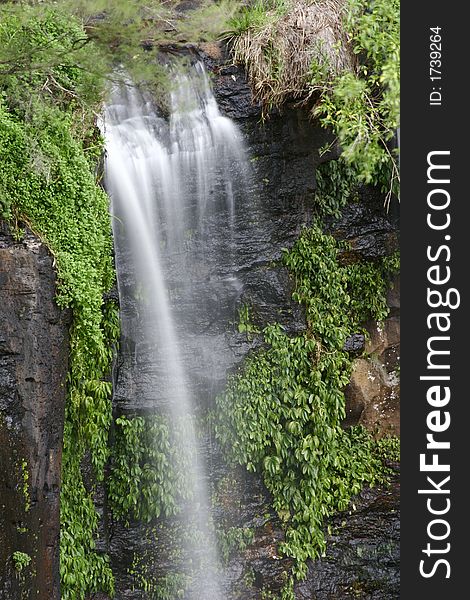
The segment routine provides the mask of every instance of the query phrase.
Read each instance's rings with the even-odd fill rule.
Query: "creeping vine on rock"
[[[345,510],[353,496],[366,484],[371,485],[384,480],[386,468],[374,449],[375,443],[368,433],[359,426],[344,430],[341,425],[345,415],[344,387],[348,383],[352,360],[343,347],[347,337],[358,330],[363,322],[370,318],[381,320],[387,315],[386,293],[390,274],[397,269],[397,257],[386,258],[376,263],[359,263],[343,266],[337,261],[341,246],[332,236],[324,234],[317,224],[304,231],[292,249],[284,254],[284,261],[296,282],[293,298],[306,307],[307,325],[306,333],[293,337],[288,335],[279,324],[268,325],[262,332],[265,347],[248,357],[239,373],[231,377],[225,393],[218,397],[217,436],[232,457],[249,470],[262,473],[266,487],[273,496],[273,506],[286,525],[286,537],[279,550],[296,560],[295,574],[305,576],[307,559],[321,556],[326,548],[324,530],[326,519],[337,511]]]
[[[107,196],[96,182],[95,167],[103,146],[94,126],[94,107],[101,103],[102,81],[76,64],[85,53],[94,53],[92,45],[76,46],[75,41],[86,36],[78,23],[52,9],[36,12],[26,6],[24,12],[7,11],[0,28],[0,46],[22,61],[22,69],[0,73],[0,201],[2,213],[13,226],[23,223],[30,227],[51,250],[57,270],[57,301],[60,307],[73,309],[73,320],[70,330],[70,349],[62,467],[60,567],[63,599],[83,600],[88,593],[102,590],[112,594],[114,586],[108,558],[96,550],[98,516],[93,501],[93,488],[85,488],[81,468],[85,455],[90,458],[95,481],[101,481],[108,454],[108,431],[111,421],[111,384],[107,379],[119,328],[116,306],[103,303],[103,294],[113,285],[112,242]]]

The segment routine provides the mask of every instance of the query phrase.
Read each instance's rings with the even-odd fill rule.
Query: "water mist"
[[[168,121],[157,115],[151,104],[130,84],[117,88],[105,111],[104,128],[107,155],[105,177],[106,188],[111,197],[123,340],[132,346],[134,365],[132,372],[136,393],[145,396],[146,407],[164,413],[174,425],[172,443],[178,445],[178,453],[184,455],[185,473],[181,473],[189,492],[187,501],[181,503],[180,517],[184,528],[196,532],[181,542],[186,557],[197,557],[199,574],[193,572],[187,595],[192,600],[224,600],[223,579],[217,552],[210,508],[207,469],[197,423],[198,408],[191,378],[188,374],[188,343],[184,322],[192,318],[191,311],[181,314],[179,299],[185,297],[185,306],[191,306],[192,281],[191,239],[197,237],[201,253],[210,235],[211,212],[224,210],[226,214],[224,235],[229,252],[233,233],[233,223],[236,210],[236,194],[247,172],[246,161],[238,130],[230,120],[220,114],[203,67],[198,62],[188,74],[178,75],[171,97],[171,113]],[[192,361],[206,360],[214,350],[191,340]],[[181,280],[186,282],[184,288],[174,289],[171,275],[176,269],[182,275]],[[184,423],[184,434],[178,434],[180,423]],[[200,294],[192,300],[201,303]],[[228,286],[234,279],[227,276]]]

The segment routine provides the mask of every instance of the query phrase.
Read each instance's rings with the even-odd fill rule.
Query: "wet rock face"
[[[233,371],[258,342],[238,332],[239,310],[248,307],[253,325],[259,329],[269,323],[281,322],[292,335],[305,328],[302,308],[291,300],[292,282],[287,271],[281,264],[282,249],[291,247],[298,237],[303,226],[310,222],[313,193],[315,189],[315,167],[320,163],[319,150],[331,138],[325,131],[313,125],[301,110],[288,110],[284,115],[274,114],[263,125],[259,108],[252,107],[250,92],[242,72],[233,66],[216,72],[213,81],[215,95],[222,113],[232,118],[242,133],[248,159],[243,191],[238,190],[234,210],[232,239],[228,239],[227,211],[217,209],[217,197],[224,198],[224,180],[210,192],[208,202],[216,204],[216,210],[205,215],[206,238],[201,239],[192,231],[188,231],[187,252],[191,265],[183,269],[177,262],[165,272],[167,287],[178,301],[173,302],[172,310],[177,331],[185,341],[181,353],[191,387],[201,403],[207,405],[209,396],[213,397],[224,388],[227,374]],[[146,357],[148,350],[133,346],[132,336],[124,333],[122,349],[116,372],[115,403],[119,410],[126,412],[152,410],[155,405],[155,394],[147,394],[153,373]],[[134,277],[133,268],[120,269],[120,286],[126,297],[131,296],[126,290],[132,288]],[[127,321],[134,318],[136,331],[139,327],[136,307],[130,304],[127,310]],[[138,382],[132,375],[131,364],[142,361]],[[164,260],[171,264],[172,258],[169,251]]]
[[[263,124],[260,108],[252,105],[250,91],[242,71],[234,66],[220,66],[220,48],[206,48],[205,63],[214,72],[213,87],[221,112],[234,120],[243,133],[252,169],[251,185],[236,211],[234,227],[237,243],[236,270],[232,268],[216,215],[210,225],[213,251],[202,254],[193,253],[195,302],[203,307],[192,323],[184,322],[185,307],[181,305],[175,309],[176,322],[186,331],[187,346],[184,360],[190,378],[202,404],[210,406],[215,396],[225,385],[227,373],[232,372],[257,345],[257,337],[238,331],[239,308],[248,305],[253,326],[260,328],[270,322],[281,322],[292,335],[305,328],[303,311],[291,301],[292,281],[280,262],[283,248],[292,246],[303,225],[309,224],[315,181],[315,168],[320,162],[319,149],[331,140],[326,132],[313,125],[300,110],[286,110],[283,115],[273,114]],[[311,564],[307,580],[296,587],[296,597],[303,600],[346,600],[354,598],[398,599],[398,540],[399,536],[398,485],[391,489],[366,490],[357,501],[358,512],[341,515],[334,522],[327,557]],[[239,470],[223,496],[219,484],[228,477],[217,448],[207,448],[208,461],[219,501],[215,508],[217,521],[227,527],[248,528],[254,532],[254,541],[247,550],[232,556],[227,565],[227,599],[259,600],[266,591],[280,592],[291,563],[277,555],[277,544],[283,539],[282,526],[272,510],[269,496],[259,478]],[[395,222],[383,212],[383,199],[365,190],[364,202],[347,208],[339,223],[331,224],[331,231],[340,239],[350,239],[354,253],[346,260],[373,259],[391,253],[398,246]],[[368,352],[375,353],[380,385],[364,391],[359,380],[356,400],[349,395],[350,423],[376,424],[376,417],[385,418],[382,404],[375,409],[373,402],[388,390],[393,380],[393,357],[398,354],[395,321],[386,324],[387,340],[383,340],[378,330],[367,343]],[[116,577],[117,598],[135,600],[146,597],[132,587],[135,582],[129,573],[135,557],[146,553],[149,545],[145,527],[133,522],[129,528],[111,522],[108,530],[110,555]],[[130,379],[127,364],[139,359],[131,343],[124,339],[117,369],[115,404],[116,412],[145,413],[152,410],[152,405],[140,391],[139,383]],[[204,346],[210,340],[214,362],[210,371],[201,367],[204,358],[193,350],[202,341]],[[358,333],[348,340],[347,350],[358,357],[365,348],[365,337]],[[393,308],[391,318],[398,318],[398,299],[396,293],[389,303]],[[170,274],[170,287],[178,290],[178,271]],[[167,555],[161,551],[157,568],[164,571]],[[361,363],[367,379],[372,362]],[[147,374],[144,365],[141,373],[144,389]],[[373,339],[377,347],[371,349]]]
[[[42,243],[29,231],[19,243],[9,234],[6,225],[0,222],[0,347],[0,598],[7,600],[26,599],[54,600],[59,598],[59,491],[66,376],[68,365],[68,332],[69,315],[55,305],[55,277],[52,258]]]
[[[327,551],[325,557],[310,564],[306,581],[297,584],[295,591],[297,600],[355,600],[360,597],[370,600],[394,600],[400,598],[400,538],[399,487],[398,474],[396,474],[390,487],[382,487],[364,490],[354,502],[356,510],[337,515],[330,523],[332,533],[327,539]]]
[[[389,255],[399,249],[397,207],[395,201],[388,212],[385,210],[383,195],[371,188],[363,188],[360,192],[360,201],[349,205],[345,207],[339,220],[328,223],[327,227],[335,238],[349,242],[351,249],[342,253],[341,259],[345,262],[352,262],[363,259],[372,260]]]
[[[263,194],[270,199],[274,209],[275,204],[283,201],[295,214],[296,208],[292,205],[293,199],[310,198],[316,188],[315,167],[326,159],[320,157],[319,149],[333,141],[333,136],[321,128],[312,123],[305,111],[287,108],[281,113],[275,111],[263,119],[261,107],[252,103],[251,92],[242,69],[233,65],[226,67],[215,67],[215,77],[213,81],[214,94],[222,113],[234,120],[242,130],[252,163],[256,180],[263,183]]]
[[[400,372],[399,368],[400,356],[399,277],[395,277],[391,284],[391,288],[388,295],[388,304],[390,308],[390,314],[383,324],[371,321],[366,324],[368,339],[364,343],[364,355],[354,360],[350,383],[345,390],[347,418],[344,425],[362,424],[376,436],[381,437],[388,435],[400,436]]]

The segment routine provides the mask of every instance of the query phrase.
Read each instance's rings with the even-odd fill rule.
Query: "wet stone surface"
[[[28,230],[21,241],[15,240],[4,223],[0,221],[0,320],[2,326],[0,340],[0,598],[7,600],[27,599],[48,600],[59,600],[59,492],[66,377],[68,362],[68,329],[70,313],[59,310],[55,303],[55,277],[52,258],[44,245]],[[29,563],[19,572],[13,554],[20,551]]]
[[[216,395],[224,388],[227,374],[235,371],[249,352],[259,346],[259,337],[239,331],[240,311],[248,306],[251,324],[258,329],[271,322],[281,322],[292,335],[305,329],[303,311],[291,301],[292,281],[281,263],[282,249],[290,247],[297,238],[302,227],[310,222],[316,167],[320,161],[318,150],[330,139],[327,133],[313,125],[301,111],[288,110],[282,115],[274,114],[262,124],[260,108],[252,105],[249,89],[242,72],[234,66],[220,67],[218,60],[206,56],[206,64],[215,69],[214,92],[222,113],[234,119],[246,144],[251,173],[245,191],[236,198],[232,237],[227,239],[224,210],[213,210],[205,226],[210,235],[205,240],[191,234],[188,238],[191,266],[189,280],[182,281],[177,258],[168,273],[168,285],[174,298],[174,318],[179,332],[184,332],[183,362],[201,410],[212,407]],[[398,598],[399,491],[396,481],[391,490],[379,489],[364,492],[356,502],[357,510],[335,518],[326,557],[310,565],[307,580],[296,586],[296,597],[303,600],[347,600],[354,598],[381,600]],[[259,478],[242,470],[228,471],[216,446],[208,444],[205,449],[215,503],[214,514],[218,527],[250,529],[255,539],[243,552],[234,551],[224,568],[227,600],[256,600],[270,589],[275,593],[282,588],[290,561],[277,556],[277,546],[283,536],[281,524],[271,509],[269,496]],[[170,521],[158,532],[150,525],[132,523],[127,527],[109,520],[103,531],[116,577],[117,597],[124,600],[147,599],[130,572],[136,556],[146,556],[156,577],[174,567],[166,541],[178,533],[176,525]],[[132,336],[124,334],[121,351],[115,370],[115,414],[148,414],[165,408],[158,399],[158,390],[147,393],[155,374],[146,357],[150,348],[136,346]],[[348,208],[341,221],[332,228],[336,237],[352,241],[354,260],[359,256],[370,259],[388,254],[397,247],[396,226],[383,212],[382,199],[372,196],[363,204]],[[359,334],[348,340],[348,352],[360,354],[365,345],[364,337]],[[133,272],[123,270],[121,286],[131,286]],[[350,422],[357,422],[365,411],[362,405]],[[135,362],[140,366],[138,380],[132,375]],[[216,204],[219,191],[215,187],[212,196]],[[383,349],[381,359],[390,352],[388,347]],[[129,315],[136,311],[130,303]]]
[[[225,213],[215,210],[206,225],[211,235],[211,246],[202,250],[202,239],[187,238],[194,268],[191,278],[193,304],[197,305],[190,323],[183,316],[188,313],[184,301],[175,303],[176,319],[188,334],[183,355],[200,406],[212,406],[215,394],[224,387],[227,372],[233,372],[251,350],[259,345],[258,338],[239,331],[240,308],[249,307],[253,325],[259,328],[270,322],[281,322],[292,335],[306,327],[301,309],[290,300],[292,282],[280,262],[283,247],[291,246],[310,217],[316,165],[320,162],[318,149],[332,138],[311,123],[303,112],[289,109],[262,122],[260,108],[253,105],[243,72],[235,66],[220,64],[220,49],[207,47],[206,64],[214,69],[214,90],[221,112],[235,120],[245,139],[251,172],[250,182],[237,202],[233,225],[234,237],[228,240],[219,226]],[[58,558],[60,467],[70,315],[55,306],[55,278],[52,257],[30,232],[18,243],[2,224],[0,228],[0,319],[5,325],[0,334],[0,487],[2,491],[0,525],[0,599],[33,598],[52,600],[59,599]],[[398,599],[399,489],[396,479],[391,489],[365,490],[355,502],[356,510],[334,518],[326,557],[310,564],[308,578],[295,586],[298,600],[348,600],[358,598],[385,600]],[[204,447],[213,484],[216,521],[226,528],[245,528],[253,531],[254,541],[243,552],[234,551],[226,566],[227,599],[261,600],[263,590],[280,591],[290,562],[277,556],[277,545],[283,536],[281,524],[270,507],[270,499],[259,478],[238,469],[228,471],[216,446],[206,443]],[[98,549],[109,552],[115,574],[118,600],[142,600],[149,597],[134,576],[135,557],[150,557],[159,575],[172,565],[167,542],[176,532],[174,523],[166,523],[166,530],[154,530],[152,524],[130,523],[129,527],[112,521],[104,490],[99,487],[96,500],[102,517]],[[384,212],[380,199],[368,196],[365,202],[348,207],[339,223],[331,227],[336,237],[350,240],[353,252],[344,259],[377,258],[397,248],[396,224]],[[146,347],[137,348],[131,335],[123,337],[121,354],[115,367],[115,415],[150,413],[156,409],[155,396],[146,395],[153,373],[147,372]],[[382,331],[372,324],[367,349],[373,356],[383,382],[393,389],[399,356],[399,288],[397,282],[388,299],[393,312]],[[384,422],[380,407],[375,411],[377,395],[372,388],[371,404],[358,399],[352,422]],[[31,564],[19,577],[11,557],[16,550],[30,554]],[[174,268],[168,281],[175,294],[187,285]],[[359,352],[363,339],[356,335],[348,341],[350,352]],[[130,377],[129,363],[140,364],[139,382]],[[201,356],[200,347],[211,347],[210,357]],[[93,600],[104,600],[103,594],[93,594]],[[398,415],[395,395],[394,416]]]
[[[331,520],[332,534],[327,539],[327,552],[324,558],[311,563],[306,581],[296,585],[296,598],[300,600],[351,600],[364,597],[370,600],[394,600],[399,598],[400,573],[399,569],[400,557],[399,473],[393,478],[391,488],[378,487],[370,490],[364,490],[354,502],[356,510],[350,513],[343,513]]]

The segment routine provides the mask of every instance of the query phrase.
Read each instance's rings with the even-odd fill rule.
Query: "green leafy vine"
[[[63,599],[83,600],[87,593],[102,590],[112,594],[114,586],[108,558],[96,551],[98,517],[93,501],[94,485],[103,479],[104,465],[108,457],[108,432],[111,422],[111,384],[107,379],[119,330],[117,308],[111,303],[103,304],[103,294],[113,286],[112,241],[107,196],[95,181],[96,159],[102,151],[102,142],[94,126],[94,109],[102,99],[102,79],[80,67],[80,60],[87,58],[90,64],[94,51],[92,44],[83,45],[86,35],[79,23],[51,8],[38,11],[25,7],[22,13],[9,7],[0,26],[0,46],[8,53],[9,61],[0,74],[0,200],[2,215],[9,219],[14,229],[22,222],[30,227],[51,250],[57,271],[57,302],[61,308],[71,308],[73,317],[70,329],[70,348],[62,466],[60,567]],[[92,482],[84,483],[81,466],[86,458],[92,465]]]
[[[240,372],[231,377],[226,392],[217,398],[219,419],[216,430],[219,439],[232,456],[249,470],[262,473],[266,486],[273,496],[273,506],[286,524],[286,538],[280,549],[284,554],[296,559],[295,573],[300,577],[306,574],[306,559],[321,556],[325,549],[324,523],[327,517],[348,507],[351,497],[360,491],[365,484],[372,485],[384,479],[384,465],[374,451],[374,442],[368,433],[358,426],[344,431],[341,424],[345,416],[343,387],[348,383],[352,360],[343,347],[347,337],[357,331],[365,320],[371,317],[381,321],[387,315],[386,294],[389,275],[396,267],[396,259],[384,259],[376,263],[359,263],[344,266],[337,260],[342,246],[332,236],[324,234],[317,224],[304,231],[292,249],[284,255],[284,262],[297,282],[293,298],[305,306],[308,328],[304,334],[291,337],[277,324],[267,326],[263,331],[265,347],[248,358]]]
[[[170,419],[162,415],[129,418],[123,415],[115,420],[115,435],[108,484],[108,499],[115,517],[127,522],[131,518],[145,522],[149,522],[161,516],[169,516],[178,514],[182,501],[189,499],[190,488],[185,477],[189,461],[184,442],[186,427],[192,426],[182,418],[179,423],[171,423]]]

